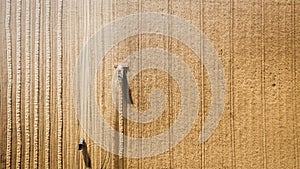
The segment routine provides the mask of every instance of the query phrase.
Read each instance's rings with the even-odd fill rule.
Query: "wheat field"
[[[188,1],[172,0],[98,0],[2,0],[0,7],[0,53],[1,57],[0,90],[1,99],[0,134],[0,168],[63,168],[67,169],[86,168],[276,168],[300,168],[300,0],[193,0]],[[128,78],[125,71],[121,78],[124,87],[121,89],[115,76],[117,71],[116,65],[128,66]],[[202,131],[211,132],[205,140],[199,141]],[[85,138],[84,151],[78,149],[80,138]],[[168,131],[173,126],[177,126],[182,118],[186,125]],[[164,134],[160,142],[147,141]],[[136,121],[122,117],[130,114]],[[136,144],[131,144],[130,140],[141,140]],[[117,139],[113,138],[113,132],[118,133]],[[196,40],[200,33],[205,34]],[[105,125],[111,126],[107,131]],[[186,131],[183,137],[178,136]],[[154,118],[160,112],[159,116]]]

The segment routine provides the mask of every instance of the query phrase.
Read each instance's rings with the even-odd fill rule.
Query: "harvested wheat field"
[[[0,8],[0,53],[1,57],[0,90],[1,99],[0,132],[0,168],[62,168],[66,169],[87,168],[261,168],[279,169],[286,168],[300,169],[300,0],[197,0],[193,1],[167,0],[126,0],[122,1],[100,0],[13,0],[2,0]]]

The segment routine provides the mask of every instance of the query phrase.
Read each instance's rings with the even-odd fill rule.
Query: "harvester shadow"
[[[128,67],[124,67],[123,70],[124,70],[123,74],[122,83],[123,99],[124,101],[125,99],[125,103],[128,104],[133,104],[131,93],[131,91],[130,91],[127,77]]]
[[[91,168],[91,162],[90,155],[88,154],[86,142],[83,143],[82,152],[83,156],[85,165],[86,167]]]

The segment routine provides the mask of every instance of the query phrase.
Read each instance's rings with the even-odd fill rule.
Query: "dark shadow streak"
[[[83,143],[82,152],[85,164],[86,167],[91,168],[91,164],[90,155],[88,154],[86,142]]]
[[[123,96],[123,100],[125,100],[127,104],[133,104],[133,103],[130,90],[129,87],[128,81],[127,77],[128,67],[123,67],[123,71],[122,86]]]

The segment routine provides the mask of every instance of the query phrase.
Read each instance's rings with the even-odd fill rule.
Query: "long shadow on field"
[[[90,155],[88,154],[86,142],[83,142],[82,152],[85,164],[86,167],[91,168],[91,164]]]

